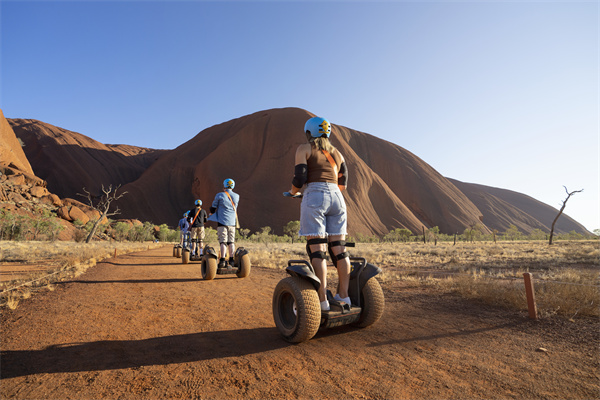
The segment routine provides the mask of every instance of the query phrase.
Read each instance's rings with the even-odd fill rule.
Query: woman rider
[[[307,237],[307,251],[316,274],[322,283],[318,291],[322,311],[326,311],[330,309],[326,294],[327,278],[326,252],[327,246],[338,271],[339,285],[335,300],[351,305],[348,293],[349,278],[351,265],[345,246],[345,239],[347,223],[346,205],[341,190],[345,189],[347,182],[347,170],[344,158],[338,150],[330,144],[331,125],[325,118],[313,117],[307,121],[304,128],[308,142],[298,146],[295,157],[295,172],[290,194],[297,195],[306,182],[308,188],[304,191],[301,207],[300,228],[299,235]]]

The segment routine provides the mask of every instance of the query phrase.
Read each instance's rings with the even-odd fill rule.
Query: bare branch
[[[90,206],[100,213],[99,218],[95,221],[85,243],[89,243],[95,234],[97,228],[100,224],[100,222],[109,216],[112,216],[120,213],[120,209],[118,207],[113,212],[109,212],[110,207],[112,202],[116,201],[122,198],[127,192],[125,192],[118,194],[117,192],[121,185],[117,185],[114,189],[112,184],[106,187],[102,183],[101,189],[103,194],[97,201],[96,205],[93,204],[92,195],[84,187],[83,190],[86,194],[88,200]]]
[[[555,224],[563,212],[566,206],[567,202],[572,195],[583,192],[584,189],[578,190],[571,192],[568,191],[567,187],[563,185],[564,188],[567,194],[566,198],[563,202],[558,214],[552,223],[549,239],[549,245],[552,245],[553,240],[553,236]]]

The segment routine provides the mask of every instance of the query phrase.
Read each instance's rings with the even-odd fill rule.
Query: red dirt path
[[[380,322],[366,329],[344,327],[318,333],[311,341],[293,346],[281,338],[272,319],[271,300],[275,284],[287,274],[282,270],[253,268],[249,277],[240,279],[233,275],[219,276],[211,282],[200,279],[199,263],[184,265],[172,256],[172,248],[166,247],[105,260],[75,280],[58,284],[56,291],[39,293],[21,303],[16,310],[1,310],[1,342],[0,397],[26,399],[234,399],[297,398],[341,399],[352,398],[397,399],[459,398],[464,399],[589,399],[600,398],[598,321],[553,319],[531,321],[518,312],[483,306],[405,282],[383,283],[387,307]]]

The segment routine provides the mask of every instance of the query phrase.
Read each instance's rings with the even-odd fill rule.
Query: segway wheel
[[[384,309],[385,301],[383,292],[379,283],[375,278],[370,278],[366,283],[361,292],[361,298],[362,312],[360,318],[354,325],[361,328],[369,326],[377,322],[382,316]]]
[[[276,286],[273,297],[273,314],[275,323],[279,331],[286,341],[293,343],[297,343],[306,341],[312,338],[317,332],[320,326],[321,314],[319,297],[313,285],[307,281],[296,277],[287,277],[280,281]]]
[[[182,256],[182,248],[180,247],[178,247],[176,252],[176,256],[177,258],[181,258]]]
[[[201,265],[201,272],[203,280],[212,280],[215,278],[217,270],[217,261],[215,258],[206,256],[202,258]]]
[[[250,259],[248,255],[246,254],[241,257],[240,264],[238,271],[236,274],[238,278],[243,278],[247,277],[250,273],[251,267]]]
[[[188,264],[190,260],[190,251],[187,249],[183,249],[181,257],[183,265],[184,264]]]

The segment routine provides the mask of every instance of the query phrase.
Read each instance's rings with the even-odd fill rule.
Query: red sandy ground
[[[1,364],[0,397],[26,399],[335,399],[359,398],[380,399],[599,399],[599,320],[581,319],[571,322],[561,318],[532,321],[519,312],[484,306],[404,282],[382,284],[386,300],[385,314],[377,324],[364,329],[345,327],[320,332],[309,342],[293,345],[282,340],[272,320],[272,293],[277,282],[287,275],[283,270],[253,268],[249,277],[240,279],[233,275],[218,276],[214,281],[201,281],[199,262],[183,266],[168,247],[106,260],[75,280],[58,284],[55,291],[41,292],[22,302],[16,310],[1,310]]]

